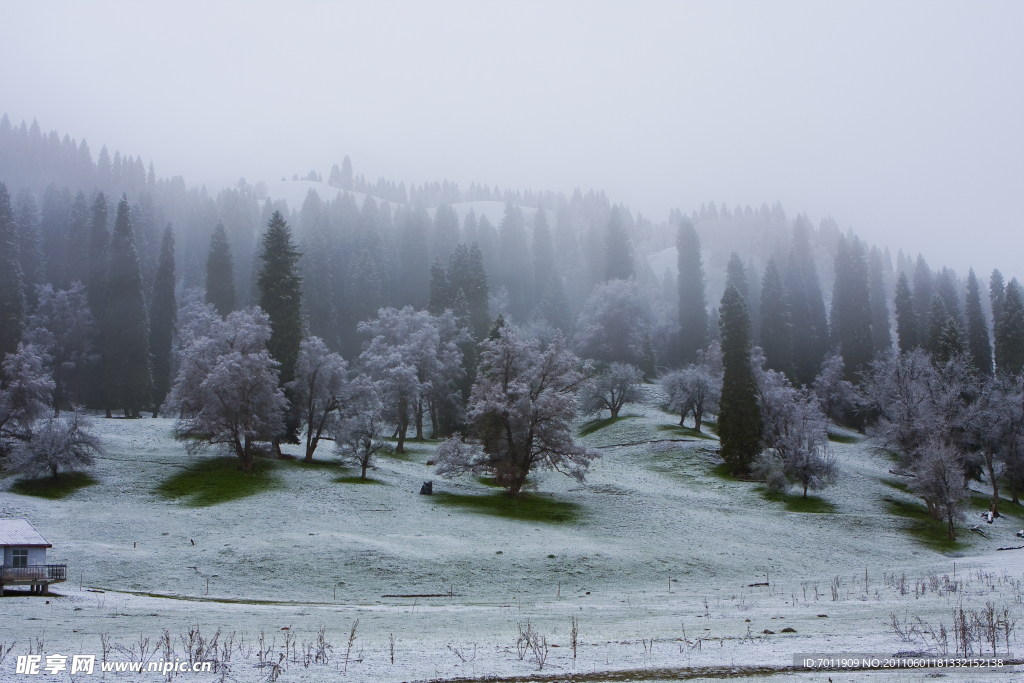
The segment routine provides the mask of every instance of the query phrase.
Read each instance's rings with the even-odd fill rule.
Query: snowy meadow
[[[282,446],[297,460],[257,459],[243,486],[224,482],[240,476],[237,459],[215,452],[191,456],[174,437],[172,419],[92,419],[106,450],[89,478],[56,500],[20,493],[17,480],[5,480],[0,516],[30,518],[53,545],[50,562],[68,563],[69,580],[47,596],[6,597],[0,604],[5,629],[3,677],[14,677],[14,656],[31,652],[92,653],[108,660],[203,659],[217,663],[208,680],[431,680],[436,679],[645,680],[736,677],[822,679],[794,668],[794,653],[950,653],[964,646],[954,634],[956,610],[983,618],[988,603],[1010,623],[991,639],[978,628],[967,645],[972,654],[1020,652],[1017,622],[1023,615],[1022,550],[995,550],[1021,544],[1013,535],[1024,523],[1012,508],[980,535],[966,532],[950,544],[892,470],[894,464],[855,433],[834,427],[832,444],[845,483],[815,496],[773,495],[756,482],[734,480],[723,471],[714,435],[677,427],[678,417],[662,410],[660,388],[645,384],[643,403],[625,405],[618,419],[575,423],[578,441],[599,452],[584,485],[553,472],[531,474],[525,498],[511,501],[482,476],[437,480],[430,465],[440,442],[409,440],[405,454],[384,453],[361,484],[358,468],[343,466],[326,446],[307,464],[300,446]],[[1008,671],[932,669],[915,673],[871,673],[871,680],[921,680],[940,671],[951,680],[1007,680]],[[988,503],[980,493],[967,521],[974,526]],[[421,484],[433,479],[434,495],[418,495]],[[833,681],[863,676],[832,671]]]

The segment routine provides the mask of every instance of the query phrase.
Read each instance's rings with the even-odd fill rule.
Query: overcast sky
[[[705,201],[759,205],[780,200],[790,216],[806,211],[815,223],[827,214],[872,242],[923,252],[931,264],[988,271],[995,266],[1024,277],[1024,37],[1024,2],[593,3],[101,3],[0,2],[0,111],[88,141],[95,156],[102,144],[155,162],[159,176],[182,174],[190,184],[274,180],[315,169],[325,176],[348,153],[357,173],[413,183],[448,178],[465,187],[472,181],[520,189],[604,189],[612,200],[660,221],[673,206],[692,211]]]

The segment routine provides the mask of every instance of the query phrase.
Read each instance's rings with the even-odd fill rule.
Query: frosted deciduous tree
[[[582,356],[609,363],[616,362],[639,364],[644,360],[644,339],[648,332],[651,313],[648,302],[636,280],[631,278],[627,280],[616,279],[597,286],[585,304],[578,319],[575,340],[575,350]]]
[[[849,420],[857,404],[857,389],[845,378],[843,357],[837,353],[830,353],[825,359],[821,367],[821,372],[814,381],[813,391],[817,398],[821,409],[827,417],[835,421]]]
[[[525,339],[516,330],[506,325],[498,330],[496,336],[481,343],[481,362],[469,403],[468,416],[473,425],[473,440],[463,441],[458,435],[449,439],[437,450],[438,475],[449,477],[467,472],[488,473],[514,497],[518,497],[529,473],[536,468],[559,471],[583,481],[590,462],[599,454],[573,442],[571,425],[577,411],[575,394],[585,381],[578,358],[567,349],[564,339],[559,335],[542,351],[536,341]]]
[[[954,446],[937,439],[929,439],[912,469],[914,476],[911,486],[912,490],[926,500],[930,508],[934,508],[947,523],[948,539],[953,542],[956,538],[954,522],[963,516],[961,505],[968,494],[965,475],[962,463],[962,453]]]
[[[267,343],[271,335],[270,318],[259,308],[233,312],[222,321],[212,305],[205,305],[205,314],[192,318],[198,329],[183,333],[185,342],[180,353],[180,367],[164,409],[180,414],[176,429],[179,437],[187,441],[190,452],[212,445],[223,445],[240,458],[242,471],[251,472],[256,442],[272,440],[283,429],[283,415],[287,402],[278,384],[278,363],[268,354]]]
[[[640,388],[643,378],[643,372],[630,364],[612,363],[608,370],[594,378],[582,387],[580,394],[580,408],[585,415],[599,415],[604,410],[609,410],[612,419],[617,417],[624,404],[642,401],[642,392]]]
[[[32,344],[19,343],[15,353],[9,353],[0,365],[3,373],[3,380],[0,384],[0,452],[5,451],[4,442],[11,440],[26,441],[31,438],[33,423],[47,411],[55,384],[46,369],[46,360],[39,348]]]
[[[383,436],[388,423],[385,419],[381,402],[374,384],[368,377],[362,376],[353,382],[349,396],[349,404],[334,430],[337,451],[344,460],[355,463],[361,470],[361,478],[365,480],[367,469],[372,466],[372,458],[388,445]]]
[[[104,451],[99,439],[87,430],[88,424],[85,418],[75,411],[60,417],[54,416],[35,424],[30,438],[15,445],[8,469],[11,474],[20,474],[35,478],[47,476],[57,477],[60,472],[75,472],[91,467],[95,464],[95,455],[102,455]]]
[[[37,307],[28,320],[26,338],[37,346],[45,357],[54,382],[53,402],[55,414],[59,416],[62,405],[78,405],[79,381],[83,367],[91,358],[94,319],[89,310],[84,286],[76,281],[68,290],[54,291],[50,284],[37,288]]]
[[[806,388],[798,389],[792,386],[783,373],[763,368],[763,359],[755,353],[753,366],[763,424],[763,444],[765,448],[755,461],[754,472],[767,480],[769,489],[782,490],[793,484],[801,488],[805,499],[809,490],[816,491],[835,484],[838,474],[838,468],[828,442],[827,419],[819,407],[817,398]]]
[[[320,439],[334,430],[347,392],[347,363],[339,354],[330,352],[325,342],[318,337],[312,337],[301,342],[295,369],[295,379],[286,386],[291,392],[294,407],[299,412],[300,428],[305,428],[305,461],[311,462]]]
[[[668,409],[680,414],[680,426],[682,426],[687,415],[692,413],[696,431],[700,432],[704,414],[716,411],[721,395],[722,380],[720,372],[716,373],[706,362],[699,362],[688,366],[685,369],[668,374],[661,381],[661,386],[666,395]]]

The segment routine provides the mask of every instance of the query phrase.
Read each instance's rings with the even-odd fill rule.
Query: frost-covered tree
[[[801,488],[806,499],[808,490],[816,491],[835,484],[839,470],[829,446],[827,430],[828,420],[819,407],[817,397],[806,388],[798,389],[792,386],[783,373],[763,368],[763,357],[756,353],[752,361],[763,425],[763,450],[755,461],[754,472],[766,480],[770,490],[785,490],[791,482]]]
[[[820,408],[827,417],[837,422],[848,421],[857,405],[857,391],[853,384],[845,379],[843,356],[836,353],[830,353],[822,363],[821,372],[815,380],[812,388],[819,402]]]
[[[36,424],[29,439],[15,444],[7,470],[11,474],[20,474],[33,478],[48,476],[56,478],[60,472],[76,472],[95,466],[95,455],[103,455],[104,451],[99,439],[87,430],[89,422],[75,411],[61,416],[51,417]]]
[[[576,352],[585,357],[608,363],[615,362],[641,364],[644,359],[644,340],[649,328],[651,314],[648,301],[636,280],[632,278],[626,280],[614,279],[596,287],[584,306],[577,321],[577,327],[574,342]]]
[[[258,308],[234,312],[222,321],[212,305],[193,304],[202,307],[203,313],[190,317],[195,328],[184,330],[179,370],[163,410],[180,414],[176,427],[178,436],[187,442],[190,453],[210,445],[223,445],[240,458],[242,471],[251,472],[256,442],[273,440],[283,427],[283,415],[287,402],[279,385],[278,370],[279,363],[270,356],[266,345],[272,334],[269,316]]]
[[[1015,277],[1005,286],[1005,294],[1000,306],[1000,314],[994,330],[995,342],[995,365],[1000,372],[1015,375],[1024,371],[1024,290]]]
[[[767,367],[782,372],[791,378],[794,374],[792,358],[792,323],[785,295],[781,273],[775,262],[774,258],[770,258],[765,268],[762,280],[760,304],[760,344],[765,356]]]
[[[271,356],[281,364],[280,373],[282,384],[286,384],[293,379],[295,363],[299,352],[299,345],[303,335],[302,312],[302,280],[298,268],[298,261],[301,255],[292,241],[291,229],[280,213],[275,211],[262,238],[263,251],[260,255],[263,265],[258,277],[260,296],[260,307],[268,316],[273,332],[267,343]]]
[[[537,341],[526,339],[507,324],[498,330],[496,336],[481,343],[481,362],[468,407],[468,416],[473,425],[472,440],[463,441],[458,435],[443,442],[437,453],[438,475],[449,477],[467,472],[488,473],[514,497],[518,497],[530,472],[535,469],[547,469],[562,472],[582,482],[591,461],[600,455],[594,451],[575,443],[572,438],[572,422],[577,412],[576,393],[585,381],[585,375],[579,370],[580,360],[567,349],[560,333],[542,351]]]
[[[333,432],[339,417],[339,411],[344,403],[347,390],[347,363],[339,354],[330,352],[323,340],[318,337],[312,337],[301,342],[295,370],[295,379],[285,387],[290,389],[294,408],[299,412],[300,429],[305,428],[305,460],[310,463],[321,438]]]
[[[91,358],[94,320],[89,310],[84,285],[75,281],[68,290],[54,291],[51,285],[40,286],[37,291],[37,307],[28,320],[26,338],[38,348],[47,359],[47,365],[55,384],[53,396],[55,415],[59,416],[62,405],[78,405],[79,381],[83,367]]]
[[[0,384],[0,456],[8,449],[3,443],[11,440],[26,441],[31,437],[33,425],[48,409],[54,387],[54,383],[45,367],[46,359],[36,345],[19,343],[15,353],[9,353],[0,365],[3,375],[3,380]]]
[[[661,379],[660,383],[666,395],[668,409],[680,414],[680,425],[682,426],[687,415],[693,414],[696,432],[700,432],[704,414],[716,411],[721,395],[722,382],[721,371],[717,372],[699,355],[699,362],[688,366],[682,370],[670,373]]]
[[[989,334],[988,325],[981,301],[981,285],[973,270],[970,268],[966,283],[966,306],[967,340],[969,352],[973,363],[978,372],[984,376],[991,376],[993,372],[993,352]]]
[[[910,488],[927,501],[929,508],[938,511],[938,516],[946,520],[949,540],[956,541],[954,521],[963,517],[962,506],[963,501],[968,495],[965,473],[962,464],[963,455],[955,446],[933,437],[927,441],[912,469],[914,477]]]
[[[866,369],[873,359],[875,351],[872,329],[872,314],[868,266],[862,243],[855,236],[849,239],[840,235],[835,258],[835,278],[830,319],[832,343],[843,356],[846,380],[859,383],[859,373]]]
[[[580,408],[584,415],[598,415],[605,410],[609,410],[612,419],[617,417],[624,404],[642,401],[642,392],[640,386],[643,380],[643,372],[630,364],[612,363],[606,372],[602,373],[583,386],[580,392]]]
[[[374,383],[365,375],[353,381],[345,413],[334,428],[334,435],[337,451],[343,460],[354,463],[361,468],[361,478],[365,480],[367,469],[372,466],[372,460],[376,454],[387,446],[384,436],[388,423],[384,416],[383,408]]]
[[[431,316],[427,311],[415,311],[408,306],[400,310],[391,308],[381,309],[376,319],[359,323],[358,330],[372,337],[360,357],[360,364],[375,381],[386,419],[396,426],[398,439],[396,452],[404,452],[404,443],[410,424],[416,427],[417,438],[423,438],[423,414],[429,413],[436,431],[442,413],[462,401],[457,383],[463,372],[460,344],[469,341],[468,331],[458,326],[451,310],[440,316]]]

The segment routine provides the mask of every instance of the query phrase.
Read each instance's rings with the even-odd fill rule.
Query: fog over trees
[[[248,472],[255,458],[300,441],[310,462],[326,439],[340,457],[359,465],[363,478],[382,448],[403,452],[409,439],[439,439],[438,474],[485,473],[517,497],[532,470],[548,468],[583,479],[596,453],[575,440],[573,424],[578,415],[616,416],[629,403],[656,401],[698,433],[710,426],[721,442],[720,456],[734,476],[761,478],[771,490],[795,489],[803,495],[844,481],[829,442],[830,429],[839,426],[865,432],[879,449],[897,454],[899,472],[954,537],[968,481],[985,482],[998,515],[1000,485],[1016,500],[1024,482],[1022,392],[1024,361],[1024,290],[1016,278],[932,268],[923,257],[868,243],[827,217],[815,227],[804,213],[789,217],[781,204],[733,207],[710,202],[654,220],[598,192],[515,191],[481,184],[369,182],[347,156],[325,174],[315,171],[276,184],[239,182],[216,192],[157,175],[154,163],[102,147],[94,160],[89,144],[2,116],[0,125],[0,440],[5,470],[40,474],[88,466],[103,447],[89,435],[82,410],[137,419],[144,412],[171,417],[190,450],[225,447]],[[299,187],[298,205],[279,198]]]

